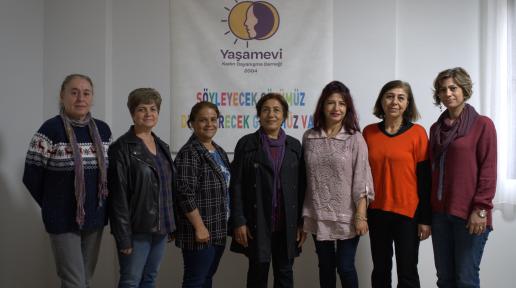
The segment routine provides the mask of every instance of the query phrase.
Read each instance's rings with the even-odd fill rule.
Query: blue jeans
[[[219,263],[224,251],[225,246],[217,245],[213,245],[200,250],[191,250],[183,249],[182,251],[184,263],[184,271],[182,287],[187,288],[212,288],[212,279],[217,270]]]
[[[435,264],[437,272],[437,286],[442,288],[453,287],[480,287],[480,280],[479,276],[480,264],[484,248],[489,234],[493,230],[490,228],[486,229],[481,235],[470,234],[466,227],[467,222],[463,219],[447,214],[439,213],[434,213],[432,220],[432,240]]]
[[[118,252],[118,256],[120,268],[120,277],[118,285],[119,288],[127,288],[131,287],[148,288],[155,287],[156,280],[160,264],[164,254],[166,244],[167,236],[163,234],[141,233],[141,234],[132,234],[132,253],[129,255],[124,255]]]
[[[358,278],[355,266],[355,255],[359,240],[359,236],[350,239],[331,241],[317,241],[315,234],[313,236],[319,263],[319,282],[321,288],[336,288],[336,275],[335,270],[337,270],[341,281],[342,287],[348,288],[358,288]]]

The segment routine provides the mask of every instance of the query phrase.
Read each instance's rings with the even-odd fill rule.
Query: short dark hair
[[[433,92],[434,104],[438,107],[441,103],[439,96],[439,92],[442,87],[442,82],[448,78],[452,78],[457,85],[462,89],[465,101],[469,99],[473,93],[472,89],[473,83],[470,76],[464,68],[460,67],[454,67],[456,68],[447,69],[440,72],[434,81],[434,87]]]
[[[132,116],[135,111],[137,106],[141,104],[150,104],[154,103],[157,107],[159,114],[162,99],[158,91],[152,88],[138,88],[132,91],[131,91],[128,97],[127,106]]]
[[[191,128],[191,123],[194,122],[198,114],[202,109],[207,108],[213,109],[216,113],[219,118],[220,114],[218,107],[214,104],[210,102],[206,101],[202,101],[197,103],[191,108],[191,110],[187,123],[188,127]]]
[[[378,96],[373,110],[373,114],[380,119],[384,119],[385,115],[385,111],[383,111],[382,102],[382,98],[384,94],[393,89],[398,88],[402,88],[407,95],[407,99],[408,103],[407,107],[403,115],[403,120],[413,122],[421,118],[417,108],[410,84],[407,82],[399,80],[394,80],[385,84],[382,88]]]
[[[286,119],[288,115],[288,108],[289,110],[288,104],[284,97],[281,94],[272,92],[266,94],[260,98],[256,105],[257,114],[259,117],[263,106],[265,102],[271,99],[274,99],[280,102],[281,106],[282,106],[283,114],[284,119]]]
[[[332,81],[324,87],[318,100],[314,114],[314,128],[318,129],[322,129],[326,128],[325,124],[324,105],[326,100],[332,95],[336,93],[341,96],[346,105],[346,114],[342,121],[342,124],[346,132],[353,134],[358,131],[360,131],[357,114],[350,91],[342,82],[336,81]]]

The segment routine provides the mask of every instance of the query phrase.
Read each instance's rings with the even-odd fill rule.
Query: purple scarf
[[[281,181],[280,175],[283,158],[284,158],[285,150],[286,135],[283,129],[280,128],[279,134],[277,139],[273,139],[269,138],[265,132],[261,129],[259,130],[262,144],[263,148],[272,164],[273,168],[274,177],[273,182],[273,193],[272,197],[273,205],[273,215],[278,210],[278,206],[280,201]],[[273,157],[271,150],[272,147],[279,149],[279,153],[278,157]],[[277,214],[276,218],[280,216]]]
[[[479,115],[473,107],[466,103],[458,119],[452,122],[450,120],[448,110],[445,111],[441,114],[436,123],[435,129],[430,137],[430,147],[434,156],[432,160],[432,170],[438,169],[439,173],[439,179],[437,191],[437,198],[441,201],[443,192],[444,164],[448,147],[455,139],[465,136],[469,131],[475,122]]]
[[[84,225],[85,215],[84,205],[85,199],[85,187],[84,170],[81,151],[74,132],[73,127],[83,127],[88,126],[90,134],[95,150],[99,172],[98,191],[99,206],[102,206],[102,201],[108,197],[107,181],[106,162],[102,140],[95,122],[91,117],[89,112],[84,120],[75,120],[71,119],[65,115],[63,110],[61,109],[60,115],[62,119],[68,140],[72,149],[74,164],[74,171],[75,177],[74,181],[76,202],[77,206],[76,215],[76,221],[80,228]]]

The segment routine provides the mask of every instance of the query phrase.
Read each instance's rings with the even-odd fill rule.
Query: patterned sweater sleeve
[[[44,127],[43,125],[32,138],[30,142],[26,157],[23,178],[23,182],[24,184],[40,207],[42,206],[45,176],[45,172],[48,161],[53,154],[54,148],[53,141],[48,136],[43,133]]]

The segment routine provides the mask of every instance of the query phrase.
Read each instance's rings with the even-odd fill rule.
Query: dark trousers
[[[368,220],[371,250],[374,265],[371,279],[372,283],[372,287],[391,287],[391,277],[393,249],[393,241],[394,243],[398,277],[398,287],[420,287],[419,275],[417,270],[419,245],[420,241],[417,234],[418,230],[418,224],[413,219],[397,214],[375,209],[369,209],[368,214]]]
[[[288,258],[285,232],[273,232],[271,239],[271,254],[274,278],[274,288],[289,288],[293,287],[293,270],[292,268],[294,260]],[[258,262],[252,259],[249,259],[249,268],[247,276],[247,288],[267,288],[269,266],[270,268],[270,262]]]
[[[355,266],[355,257],[356,251],[360,237],[358,236],[350,239],[331,241],[317,241],[315,234],[313,236],[319,263],[319,280],[321,288],[336,288],[336,270],[339,275],[341,282],[343,288],[358,288],[358,278]]]
[[[217,245],[213,245],[200,250],[188,250],[184,249],[182,250],[184,263],[183,288],[212,288],[212,279],[217,269],[225,248],[225,246]]]

